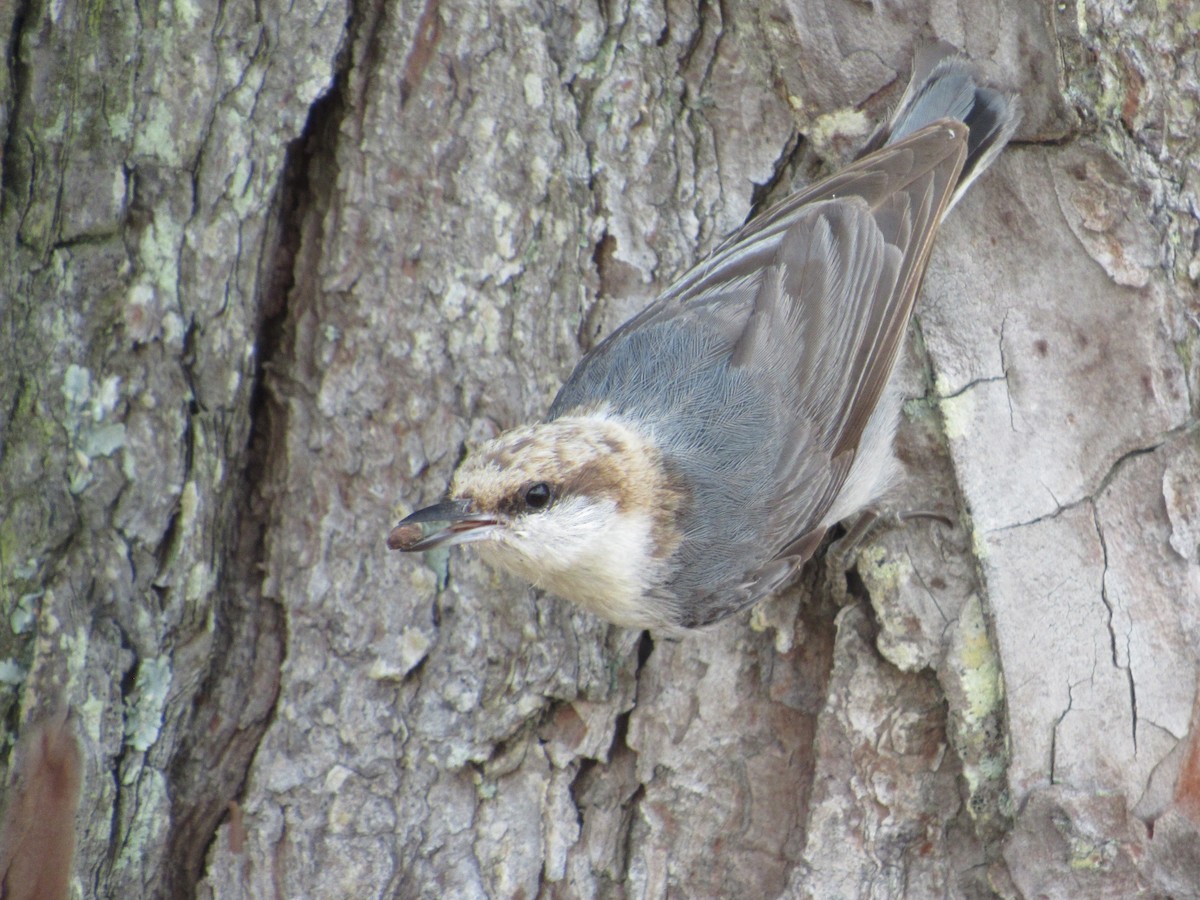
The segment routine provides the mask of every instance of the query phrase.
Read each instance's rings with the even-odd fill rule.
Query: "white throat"
[[[518,526],[494,540],[477,545],[485,560],[506,569],[542,588],[613,622],[630,627],[647,627],[658,623],[653,602],[647,610],[646,592],[663,577],[663,561],[653,557],[652,517],[641,511],[620,511],[612,500],[576,497],[562,499],[543,514],[523,516]]]

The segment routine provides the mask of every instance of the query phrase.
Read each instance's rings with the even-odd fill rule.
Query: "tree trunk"
[[[59,6],[19,0],[0,12],[8,55],[0,76],[0,590],[6,810],[0,841],[4,896],[23,896],[29,853],[72,852],[69,827],[29,840],[33,818],[74,820],[72,891],[82,897],[660,897],[1191,896],[1200,882],[1200,445],[1198,413],[1200,58],[1190,4],[865,4],[851,0],[639,7],[453,3]],[[906,414],[898,449],[908,475],[888,505],[943,514],[877,533],[858,553],[849,606],[835,607],[819,561],[795,587],[735,619],[678,641],[613,628],[482,566],[468,550],[420,559],[389,554],[383,540],[400,513],[438,498],[466,447],[542,413],[579,356],[770,199],[845,162],[901,92],[915,46],[938,38],[961,46],[1025,104],[1018,140],[950,215],[936,248],[905,359]]]

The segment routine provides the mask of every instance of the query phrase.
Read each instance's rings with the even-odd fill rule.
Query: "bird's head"
[[[388,547],[405,551],[417,551],[475,542],[485,560],[619,624],[647,626],[644,594],[664,580],[669,560],[680,540],[675,521],[682,495],[651,438],[617,420],[601,415],[563,418],[510,431],[483,445],[460,465],[444,502],[409,515],[389,533]]]

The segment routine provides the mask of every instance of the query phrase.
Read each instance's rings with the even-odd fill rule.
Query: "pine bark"
[[[99,7],[19,1],[0,9],[6,59],[0,70],[0,699],[6,810],[0,837],[5,896],[21,896],[29,809],[61,810],[38,834],[54,834],[76,897],[1188,896],[1200,880],[1200,433],[1196,425],[1200,379],[1200,54],[1189,4],[860,3],[855,0],[583,5],[379,2]],[[400,513],[438,498],[466,447],[541,414],[580,355],[767,202],[845,162],[902,91],[914,47],[939,38],[960,46],[1025,104],[1018,140],[954,211],[938,241],[904,361],[905,419],[898,447],[907,475],[889,505],[945,515],[877,533],[858,553],[847,606],[834,605],[821,562],[759,609],[679,641],[612,628],[482,566],[468,551],[416,559],[389,554],[383,539]]]

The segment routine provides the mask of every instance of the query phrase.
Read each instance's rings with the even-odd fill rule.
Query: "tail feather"
[[[938,120],[951,119],[964,123],[969,129],[967,158],[948,209],[954,205],[974,180],[987,169],[1012,136],[1020,122],[1021,112],[1019,97],[980,84],[975,66],[948,44],[941,43],[918,54],[912,77],[895,113],[869,140],[861,155],[898,141]]]

